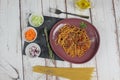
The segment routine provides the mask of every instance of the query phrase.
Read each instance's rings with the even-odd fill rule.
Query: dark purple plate
[[[94,57],[97,52],[98,48],[99,48],[100,40],[99,34],[95,27],[91,24],[88,22],[84,20],[73,18],[68,18],[70,19],[65,19],[60,21],[54,25],[50,32],[50,38],[49,36],[50,40],[50,44],[53,50],[56,54],[57,55],[62,59],[73,63],[83,63],[88,61]],[[64,50],[60,45],[56,44],[56,40],[58,35],[58,32],[61,27],[63,27],[63,25],[67,24],[74,25],[79,27],[80,26],[80,22],[85,22],[83,23],[87,24],[86,30],[87,34],[89,37],[91,41],[91,45],[90,47],[82,57],[76,57],[78,56],[74,57],[70,57],[70,56],[66,54]]]

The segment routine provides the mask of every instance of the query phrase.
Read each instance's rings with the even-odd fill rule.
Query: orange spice
[[[29,29],[29,30],[25,32],[25,36],[26,40],[31,41],[35,39],[36,35],[35,31],[33,29]]]

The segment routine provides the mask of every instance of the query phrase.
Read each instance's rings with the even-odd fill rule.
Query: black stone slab
[[[33,27],[37,30],[38,35],[36,40],[32,42],[39,44],[37,45],[39,45],[41,49],[41,53],[39,57],[46,58],[50,59],[49,58],[49,56],[48,49],[46,44],[46,40],[44,32],[44,28],[46,25],[48,32],[48,36],[49,34],[51,29],[58,21],[62,20],[62,18],[58,18],[46,16],[44,16],[44,22],[41,26],[36,28],[37,27]],[[24,47],[22,53],[23,51],[23,55],[25,55],[25,49],[28,44],[31,44],[27,42],[24,42]],[[56,60],[63,60],[60,58],[53,52],[55,59]],[[28,22],[28,27],[31,26]]]

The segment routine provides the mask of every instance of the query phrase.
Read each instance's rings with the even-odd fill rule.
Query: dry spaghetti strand
[[[81,28],[74,26],[76,25],[71,25],[67,24],[63,26],[59,31],[58,38],[57,39],[57,43],[62,46],[67,55],[68,55],[72,57],[78,56],[79,57],[83,56],[85,53],[90,47],[91,43],[89,38],[87,34],[85,29],[81,29]]]

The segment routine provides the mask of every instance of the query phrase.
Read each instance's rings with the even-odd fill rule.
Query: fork
[[[57,14],[61,14],[62,13],[72,15],[77,16],[83,18],[89,19],[89,16],[81,15],[76,14],[67,12],[64,12],[58,9],[50,8],[49,7],[49,12],[51,12]]]

